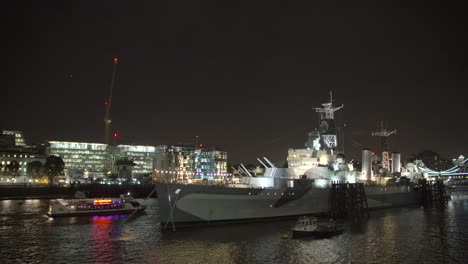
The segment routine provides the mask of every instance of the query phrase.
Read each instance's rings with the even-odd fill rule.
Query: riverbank
[[[44,199],[67,198],[73,198],[77,191],[85,192],[86,196],[91,198],[96,197],[118,197],[120,194],[129,193],[136,198],[145,198],[155,189],[155,184],[124,184],[120,185],[114,184],[115,185],[93,184],[78,184],[70,187],[48,186],[24,184],[22,185],[0,185],[0,199],[4,200],[11,199]],[[157,197],[156,192],[152,193],[151,197]]]

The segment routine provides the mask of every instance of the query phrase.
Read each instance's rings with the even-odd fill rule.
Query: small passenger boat
[[[52,217],[63,216],[71,216],[94,215],[102,215],[125,214],[131,214],[137,212],[141,212],[145,210],[146,206],[142,205],[131,196],[123,194],[118,198],[93,198],[65,199],[56,199],[50,200],[49,210],[47,214]]]
[[[296,237],[312,236],[320,238],[324,238],[333,236],[341,234],[344,232],[344,227],[336,224],[334,220],[330,219],[329,223],[324,224],[317,224],[317,217],[304,217],[299,218],[299,219],[294,228],[292,228],[293,237],[298,238]]]

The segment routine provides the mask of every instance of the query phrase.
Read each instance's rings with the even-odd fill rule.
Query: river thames
[[[125,222],[125,216],[49,218],[45,215],[49,205],[49,200],[0,200],[0,258],[2,263],[198,263],[377,263],[468,263],[468,199],[464,195],[452,199],[444,209],[402,208],[372,211],[368,220],[357,223],[346,222],[347,230],[344,234],[326,239],[286,239],[282,238],[295,225],[295,220],[285,220],[263,223],[257,223],[177,230],[177,232],[160,232],[157,199],[139,200],[148,206],[145,213],[131,218]]]

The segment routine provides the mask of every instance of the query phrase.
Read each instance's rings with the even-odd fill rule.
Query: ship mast
[[[344,105],[337,107],[333,107],[333,101],[332,91],[330,91],[330,102],[322,104],[323,108],[314,108],[316,112],[320,114],[320,133],[323,141],[327,150],[335,151],[337,146],[337,142],[336,129],[334,117],[334,112],[344,107]]]
[[[372,136],[377,136],[381,137],[382,158],[382,169],[387,172],[390,171],[389,155],[388,150],[388,142],[387,140],[388,136],[393,135],[391,134],[396,134],[396,130],[391,131],[387,131],[384,127],[384,124],[382,120],[381,122],[381,126],[380,130],[371,133]]]

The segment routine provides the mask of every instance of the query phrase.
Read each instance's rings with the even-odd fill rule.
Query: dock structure
[[[448,201],[448,199],[445,188],[444,184],[441,180],[429,181],[425,179],[420,179],[419,183],[422,189],[421,194],[421,202],[424,207],[445,207]]]
[[[349,217],[356,218],[360,218],[364,216],[369,216],[367,201],[367,198],[365,192],[363,183],[351,183],[333,182],[331,190],[331,216],[339,218],[344,218]]]

